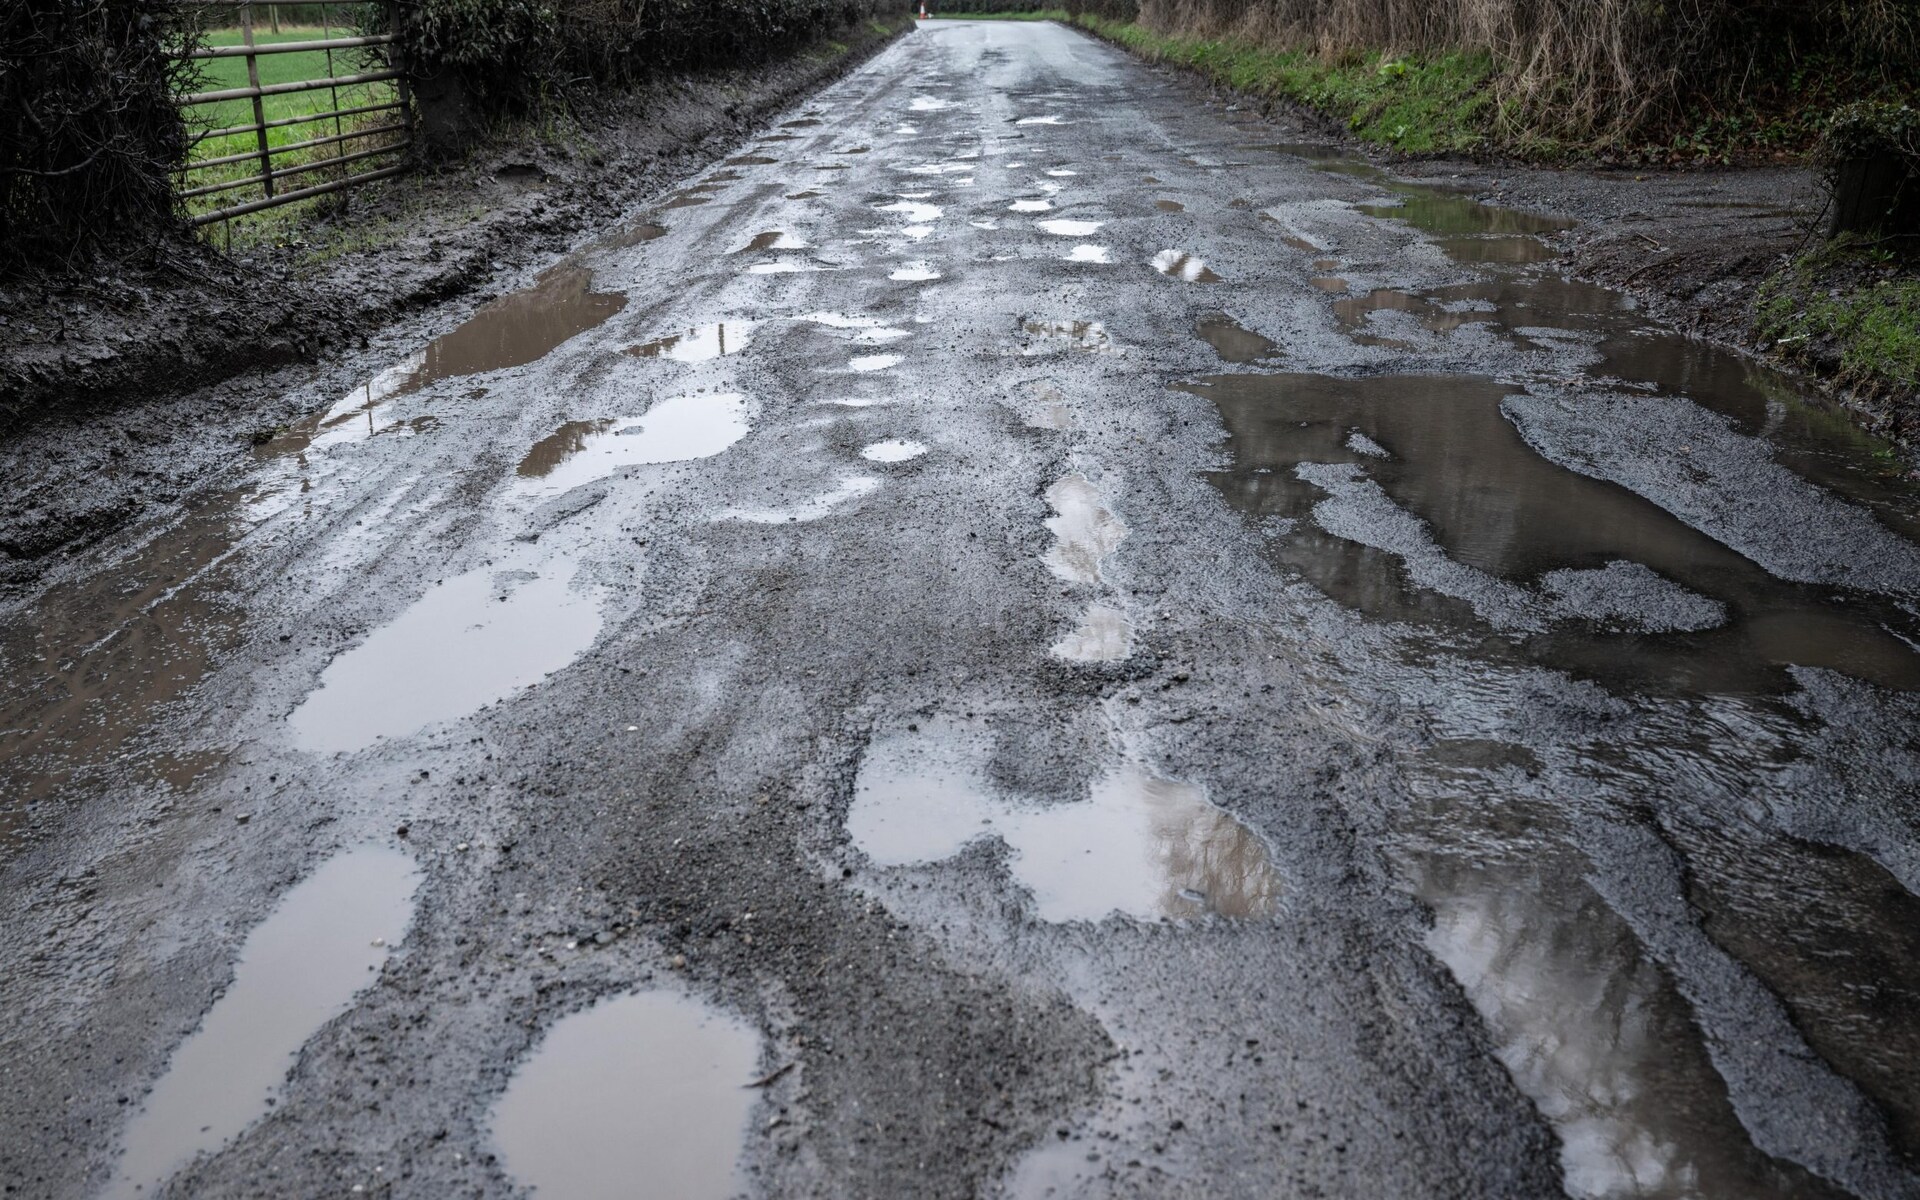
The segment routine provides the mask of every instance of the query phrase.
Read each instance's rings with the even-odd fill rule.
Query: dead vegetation
[[[1736,108],[1756,94],[1798,86],[1800,72],[1836,72],[1863,89],[1884,82],[1911,83],[1920,59],[1920,0],[1475,0],[1078,0],[1073,12],[1136,21],[1159,34],[1189,38],[1230,38],[1295,50],[1309,49],[1332,59],[1372,52],[1412,55],[1464,51],[1490,54],[1495,60],[1496,120],[1508,136],[1520,131],[1587,142],[1644,138],[1700,112]]]

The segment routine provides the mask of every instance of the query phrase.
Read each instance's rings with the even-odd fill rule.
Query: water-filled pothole
[[[1269,554],[1339,600],[1374,616],[1482,638],[1490,625],[1500,636],[1480,644],[1490,652],[1500,646],[1607,681],[1659,690],[1772,691],[1785,686],[1788,664],[1828,667],[1891,687],[1920,688],[1920,654],[1886,627],[1920,633],[1897,605],[1860,594],[1839,602],[1829,589],[1784,581],[1628,489],[1560,467],[1534,450],[1501,411],[1511,388],[1480,377],[1393,376],[1355,379],[1292,374],[1215,376],[1190,389],[1215,403],[1230,434],[1234,466],[1210,477],[1232,505],[1286,530],[1268,542]]]
[[[492,1111],[491,1128],[505,1170],[544,1200],[626,1200],[639,1195],[691,1200],[726,1200],[738,1192],[737,1166],[757,1092],[752,1089],[760,1039],[749,1026],[686,997],[653,990],[609,999],[558,1021],[518,1070]]]
[[[1150,262],[1155,270],[1166,276],[1190,283],[1212,283],[1221,281],[1221,277],[1197,257],[1182,251],[1170,249],[1159,252]]]
[[[1280,351],[1278,345],[1262,335],[1246,329],[1224,313],[1215,313],[1200,319],[1195,328],[1196,334],[1210,345],[1224,361],[1239,364],[1249,364],[1276,357]]]
[[[544,573],[490,565],[444,581],[363,642],[335,658],[321,674],[317,687],[288,717],[296,742],[304,749],[325,753],[358,750],[382,738],[408,735],[433,724],[464,717],[567,666],[591,645],[602,623],[598,595],[573,588],[571,569]]]
[[[364,847],[335,855],[290,891],[248,937],[240,952],[233,981],[175,1054],[127,1128],[113,1182],[104,1195],[119,1200],[151,1192],[198,1154],[218,1149],[269,1111],[302,1046],[376,980],[391,947],[402,940],[410,923],[418,873],[408,855],[381,847]]]
[[[662,399],[640,417],[568,423],[533,447],[518,466],[516,488],[523,493],[557,494],[605,477],[626,467],[685,461],[718,455],[750,431],[752,405],[738,393],[698,393]]]
[[[1207,914],[1254,919],[1272,914],[1281,888],[1269,852],[1258,835],[1207,799],[1202,789],[1128,762],[1117,764],[1093,782],[1084,799],[1047,805],[1000,797],[984,782],[978,743],[959,722],[929,721],[920,730],[875,738],[861,761],[847,822],[856,846],[879,866],[934,864],[957,854],[980,837],[996,836],[1011,850],[1009,870],[1033,896],[1037,917],[1049,922],[1098,921],[1117,913],[1140,918],[1191,918]]]
[[[694,327],[684,332],[667,335],[627,349],[627,353],[641,358],[661,358],[684,363],[698,363],[741,351],[750,344],[753,330],[760,322],[748,320],[733,320]]]

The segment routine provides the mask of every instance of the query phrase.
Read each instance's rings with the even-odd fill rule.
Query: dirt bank
[[[315,375],[304,366],[436,304],[456,299],[478,302],[511,285],[528,263],[549,261],[588,231],[608,228],[650,196],[736,147],[770,116],[863,62],[908,26],[898,21],[884,30],[860,24],[778,63],[674,77],[632,92],[577,102],[571,128],[502,139],[459,162],[353,194],[343,212],[311,221],[288,242],[225,255],[191,240],[140,248],[125,259],[52,286],[0,286],[0,468],[14,481],[30,481],[26,504],[0,518],[0,585],[37,572],[32,560],[113,529],[153,501],[173,499],[192,481],[303,411],[285,406],[285,383]],[[245,374],[252,380],[221,390],[222,408],[208,412],[203,394],[188,412],[168,400]]]

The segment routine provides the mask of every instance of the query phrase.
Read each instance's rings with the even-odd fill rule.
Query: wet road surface
[[[336,365],[361,382],[175,512],[94,548],[1,618],[0,1182],[30,1196],[893,1196],[1896,1197],[1920,1195],[1920,500],[1897,459],[1765,368],[1653,326],[1623,297],[1553,273],[1554,216],[1495,210],[1199,102],[1179,83],[1052,24],[933,24],[914,33],[729,160],[408,355]]]

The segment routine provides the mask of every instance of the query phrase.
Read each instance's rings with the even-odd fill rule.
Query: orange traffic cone
[[[926,20],[930,18],[924,3],[920,4],[919,19],[921,20]]]

